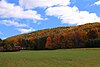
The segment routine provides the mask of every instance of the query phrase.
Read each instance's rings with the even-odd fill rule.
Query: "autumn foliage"
[[[34,32],[29,33],[27,34],[23,34],[11,37],[4,40],[0,40],[0,46],[2,46],[6,49],[10,49],[10,50],[14,48],[16,46],[20,46],[22,50],[23,49],[33,49],[37,50],[42,49],[61,49],[76,48],[92,47],[100,47],[100,23],[90,23],[88,24],[83,25],[68,27],[61,27],[49,29],[41,30]]]

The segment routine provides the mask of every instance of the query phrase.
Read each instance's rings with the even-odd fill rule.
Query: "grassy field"
[[[55,50],[49,50],[33,51],[28,51],[26,50],[18,52],[0,52],[0,67],[100,67],[100,48],[86,48],[88,49],[82,48],[84,49],[71,49]]]

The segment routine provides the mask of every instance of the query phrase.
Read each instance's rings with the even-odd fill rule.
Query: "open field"
[[[88,49],[83,48],[81,49],[69,49],[53,50],[46,50],[36,51],[32,50],[34,51],[23,50],[19,52],[0,52],[0,67],[100,67],[100,48],[86,48]]]

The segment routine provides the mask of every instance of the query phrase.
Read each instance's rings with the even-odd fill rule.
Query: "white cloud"
[[[10,18],[11,17],[16,18],[20,18],[24,19],[22,18],[27,19],[39,20],[43,20],[44,19],[40,17],[42,16],[36,12],[38,11],[32,10],[26,10],[25,12],[23,8],[19,6],[15,6],[15,5],[11,3],[7,3],[6,1],[0,1],[0,13],[1,17],[6,18]]]
[[[90,13],[87,11],[79,11],[79,10],[76,6],[72,7],[67,6],[63,7],[65,6],[62,6],[58,7],[51,7],[49,8],[45,11],[46,15],[50,16],[54,16],[57,17],[62,20],[62,23],[77,24],[80,25],[78,24],[83,24],[92,22],[96,22],[99,21],[100,23],[100,17],[97,16],[96,13]]]
[[[31,28],[26,24],[23,24],[15,21],[7,20],[2,20],[1,22],[0,20],[0,24],[3,24],[7,26],[13,26],[17,29],[15,30],[18,30],[21,34],[26,33],[33,31],[35,31],[35,29]],[[0,34],[3,34],[1,31]]]
[[[9,26],[22,27],[28,27],[28,25],[20,23],[15,21],[7,20],[2,20],[1,22],[0,20],[0,24],[5,24],[3,25]]]
[[[27,9],[39,7],[43,8],[55,6],[65,6],[70,4],[70,0],[19,0],[19,4],[23,7],[27,8]]]
[[[45,12],[46,14],[46,15],[50,16],[54,16],[58,18],[62,21],[62,23],[76,24],[80,25],[78,24],[82,24],[94,22],[99,22],[100,21],[100,17],[97,16],[96,13],[90,13],[87,11],[81,11],[78,9],[79,8],[75,6],[73,7],[68,6],[70,5],[70,0],[19,0],[19,2],[20,6],[24,7],[28,9],[40,7],[41,8],[47,8]]]
[[[17,30],[21,32],[21,34],[25,33],[29,33],[30,32],[35,31],[35,29],[31,28],[26,29],[28,28],[17,28]]]
[[[97,16],[96,13],[90,13],[87,11],[80,11],[77,6],[72,7],[68,6],[70,5],[70,0],[19,0],[19,2],[20,6],[15,6],[14,4],[8,3],[4,1],[0,1],[0,16],[4,17],[8,17],[9,19],[9,17],[20,18],[30,19],[39,20],[46,20],[40,17],[42,16],[36,12],[38,11],[32,10],[29,8],[36,8],[38,7],[43,8],[47,8],[45,12],[46,14],[46,15],[50,16],[54,16],[61,20],[62,22],[63,23],[76,24],[80,25],[78,24],[83,24],[91,22],[100,22],[100,17]],[[98,5],[100,4],[100,0],[94,3],[97,5]],[[23,8],[24,7],[30,10],[27,10],[25,11]],[[4,23],[7,24],[7,23],[9,22]],[[14,23],[13,24],[14,26]]]
[[[95,1],[94,5],[100,5],[100,0],[96,2]]]

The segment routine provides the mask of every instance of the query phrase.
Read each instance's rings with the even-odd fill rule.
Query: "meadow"
[[[0,52],[0,67],[100,67],[100,48],[80,48],[82,49],[78,48],[80,49],[67,49],[51,50],[24,50],[16,52]]]

